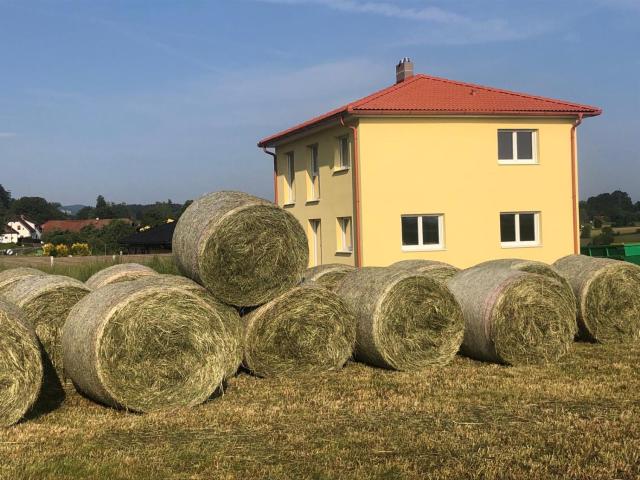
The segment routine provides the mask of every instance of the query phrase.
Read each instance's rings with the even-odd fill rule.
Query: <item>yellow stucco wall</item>
[[[338,170],[336,166],[338,151],[338,138],[348,135],[352,147],[353,136],[350,129],[339,126],[308,135],[302,139],[281,145],[276,148],[277,160],[277,172],[278,204],[294,215],[301,223],[311,241],[309,219],[317,219],[321,221],[321,264],[333,263],[354,264],[354,256],[352,252],[339,253],[337,217],[353,217],[352,174],[352,169]],[[311,153],[309,146],[317,143],[318,151],[320,189],[320,199],[309,202],[309,181],[308,172]],[[295,174],[294,185],[295,191],[295,203],[287,204],[285,177],[288,151],[294,153]],[[313,266],[313,258],[310,254],[310,266]]]
[[[517,257],[551,262],[562,256],[573,252],[573,214],[572,209],[570,119],[410,118],[361,118],[359,124],[362,249],[363,266],[386,265],[402,259],[422,258],[444,261],[462,268],[490,259]],[[401,249],[401,214],[444,214],[445,245],[442,251],[406,252]],[[536,129],[538,133],[538,165],[499,165],[497,158],[497,129]],[[501,248],[499,212],[539,211],[541,245],[536,247]]]

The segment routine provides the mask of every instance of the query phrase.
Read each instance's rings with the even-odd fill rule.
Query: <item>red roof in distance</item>
[[[124,219],[99,219],[77,220],[49,220],[42,225],[42,229],[43,233],[47,233],[55,231],[64,231],[79,232],[83,227],[92,226],[97,229],[101,229],[107,225],[115,221],[121,221],[131,223],[130,219],[122,218]]]
[[[336,119],[346,114],[358,116],[375,115],[418,115],[527,116],[596,116],[603,112],[597,107],[548,98],[430,76],[422,74],[418,74],[401,82],[343,106],[264,139],[258,143],[259,148],[270,146],[288,136],[316,126],[321,123],[332,119]]]

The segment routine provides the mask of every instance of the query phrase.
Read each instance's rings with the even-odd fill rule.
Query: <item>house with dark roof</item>
[[[172,239],[176,224],[176,222],[172,221],[150,228],[144,228],[135,233],[120,239],[119,243],[128,254],[144,254],[167,253],[171,253],[172,249]]]
[[[12,228],[8,225],[4,225],[2,228],[2,232],[0,235],[0,244],[17,244],[19,240],[19,233]]]
[[[296,216],[308,233],[311,266],[327,263],[344,263],[358,266],[387,265],[405,259],[440,260],[463,268],[490,259],[517,257],[550,262],[569,253],[579,253],[577,128],[585,118],[602,114],[599,107],[420,74],[413,74],[413,63],[405,57],[396,67],[396,83],[386,88],[260,140],[258,145],[273,158],[275,202]]]

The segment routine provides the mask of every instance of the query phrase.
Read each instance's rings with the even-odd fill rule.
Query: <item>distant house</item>
[[[2,234],[0,234],[0,244],[17,244],[19,237],[19,233],[12,228],[8,224],[3,226]]]
[[[170,222],[151,228],[145,229],[123,238],[119,242],[128,253],[133,254],[168,253],[172,252],[172,239],[176,224],[175,222]]]
[[[11,221],[7,222],[7,226],[14,230],[14,231],[18,233],[18,241],[40,241],[42,232],[39,227],[35,223],[28,220],[24,215],[19,215],[21,216]]]
[[[119,219],[99,219],[77,220],[49,220],[42,225],[42,233],[50,233],[54,231],[65,231],[78,232],[85,227],[91,226],[97,229],[101,229],[115,221],[121,221],[128,224],[132,224],[132,220],[125,218]]]

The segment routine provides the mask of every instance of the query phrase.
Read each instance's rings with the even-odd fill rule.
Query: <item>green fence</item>
[[[636,264],[640,265],[640,243],[629,243],[627,244],[620,244],[598,245],[599,246],[591,245],[581,247],[581,253],[588,256],[609,258],[627,261]]]

